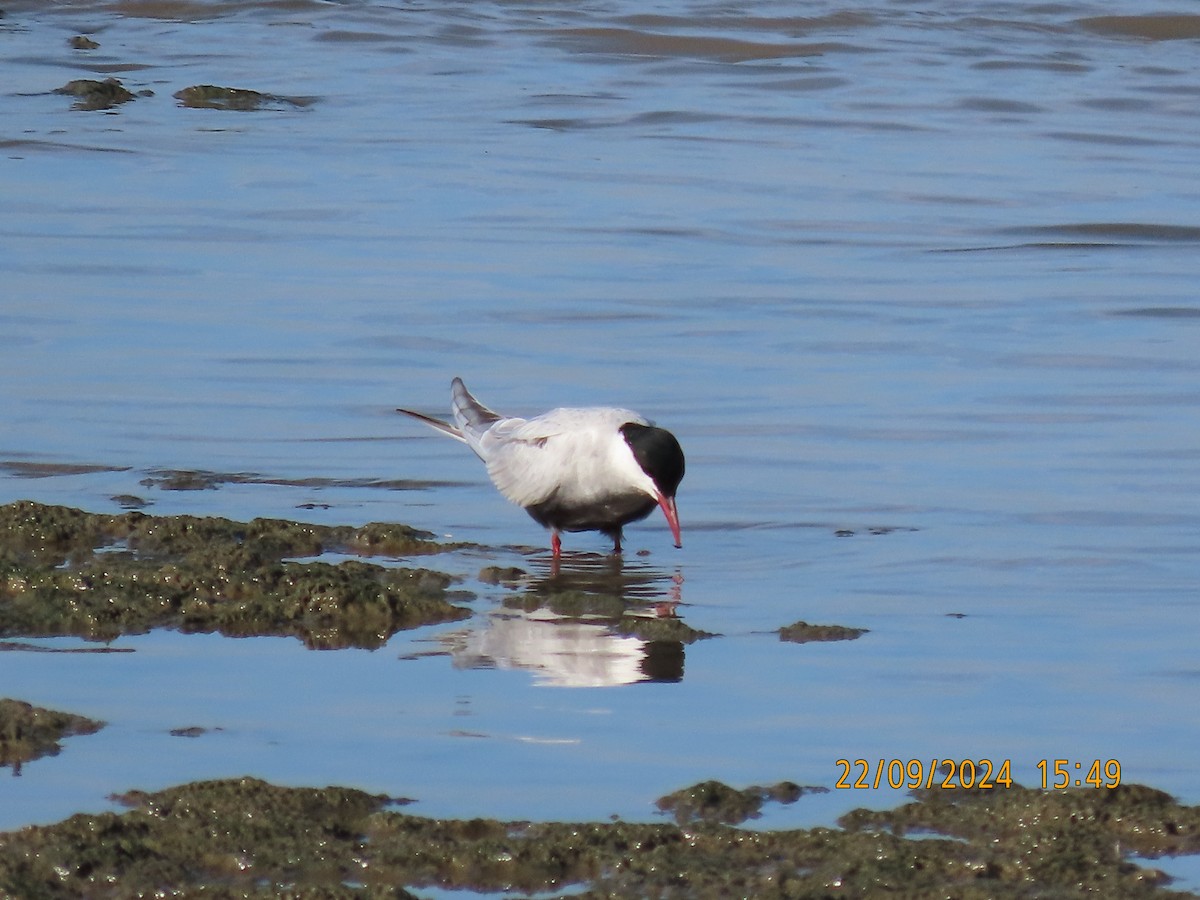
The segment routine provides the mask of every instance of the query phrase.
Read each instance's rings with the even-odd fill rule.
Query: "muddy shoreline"
[[[795,802],[825,786],[694,784],[657,798],[660,822],[528,822],[436,819],[403,813],[404,801],[344,787],[286,788],[248,777],[190,783],[152,793],[132,789],[114,797],[126,812],[76,815],[58,823],[0,834],[0,897],[228,896],[403,897],[425,888],[599,897],[699,897],[950,896],[966,898],[1194,896],[1169,891],[1167,875],[1133,859],[1200,852],[1200,807],[1181,806],[1165,793],[1139,785],[1054,792],[1020,787],[914,791],[912,802],[890,811],[855,810],[839,818],[839,827],[757,832],[748,826],[766,804]],[[333,527],[261,519],[246,523],[186,516],[154,517],[136,511],[107,515],[22,501],[0,509],[0,650],[39,650],[19,639],[68,634],[100,642],[153,629],[295,636],[311,648],[377,647],[401,629],[468,618],[448,575],[406,565],[409,559],[454,549],[404,525]],[[85,740],[105,723],[11,699],[0,699],[0,767],[19,769],[62,751],[64,739]],[[626,605],[583,582],[557,590],[514,591],[504,605],[622,621]],[[798,622],[778,629],[782,642],[855,640],[863,630]],[[685,643],[719,636],[696,631],[673,617],[630,618],[657,639]],[[520,584],[521,571],[483,571],[480,581]],[[328,552],[360,556],[333,564],[312,558]],[[390,558],[386,567],[365,560],[373,556]]]
[[[1195,896],[1167,890],[1168,876],[1127,859],[1200,851],[1200,808],[1180,806],[1162,792],[1135,785],[1109,790],[1036,791],[1020,787],[983,791],[920,791],[910,803],[890,812],[854,811],[841,818],[838,829],[756,831],[731,825],[763,802],[795,800],[798,786],[786,784],[739,791],[714,781],[659,798],[682,821],[547,823],[433,819],[400,812],[407,801],[345,788],[286,788],[250,778],[197,782],[153,793],[134,790],[115,797],[128,812],[73,816],[55,825],[0,834],[0,893],[15,897],[245,896],[344,897],[408,897],[423,888],[591,897],[795,897],[864,896],[1007,898],[1087,896],[1109,898]]]

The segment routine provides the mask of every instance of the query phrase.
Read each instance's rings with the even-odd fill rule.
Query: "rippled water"
[[[133,1],[7,4],[0,31],[6,78],[0,97],[0,495],[114,511],[118,494],[143,495],[153,511],[357,522],[387,518],[502,549],[438,559],[480,595],[469,623],[400,635],[382,651],[309,652],[293,641],[154,634],[115,642],[133,653],[0,653],[0,694],[108,720],[109,727],[0,782],[0,828],[106,807],[109,792],[247,772],[292,784],[344,783],[417,798],[419,813],[543,818],[650,817],[653,797],[701,779],[834,786],[837,758],[1011,758],[1016,780],[1036,785],[1038,759],[1120,760],[1124,776],[1200,803],[1197,632],[1200,347],[1199,16],[1118,15],[1101,3],[836,6],[771,3],[217,3]],[[469,452],[393,414],[397,404],[443,413],[453,374],[506,413],[601,402],[636,408],[677,432],[689,456],[680,502],[685,548],[675,551],[660,518],[630,529],[624,582],[639,603],[678,597],[686,623],[717,634],[666,663],[591,624],[563,626],[503,611],[510,589],[473,580],[483,565],[515,565],[548,579],[542,531],[494,493]],[[850,806],[900,803],[902,793],[833,790],[767,816],[766,825],[826,823]],[[110,110],[80,111],[53,90],[73,79],[110,77],[139,96]],[[172,94],[205,83],[273,94],[259,111],[184,108]],[[855,642],[788,645],[771,632],[798,619],[870,629]],[[227,474],[216,491],[168,491],[164,469]],[[569,550],[602,552],[603,537],[570,536]],[[214,729],[191,741],[168,732],[187,725]]]

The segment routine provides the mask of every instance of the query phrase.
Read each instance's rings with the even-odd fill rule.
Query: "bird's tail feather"
[[[395,411],[411,417],[423,423],[448,436],[465,443],[466,439],[460,429],[454,425],[418,412],[400,408]]]
[[[456,377],[452,382],[452,407],[460,435],[464,433],[479,435],[502,417],[479,402],[467,389],[461,379]]]

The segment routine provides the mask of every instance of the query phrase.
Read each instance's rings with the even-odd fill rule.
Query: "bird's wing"
[[[569,451],[565,448],[562,434],[537,420],[511,418],[500,420],[493,424],[482,437],[477,452],[486,464],[489,475],[497,488],[507,499],[523,507],[539,504],[551,498],[560,486],[563,460],[569,461]]]
[[[492,424],[480,438],[476,451],[486,464],[492,481],[506,498],[524,507],[544,503],[561,491],[571,497],[601,486],[589,485],[590,473],[603,472],[610,463],[607,458],[611,444],[619,442],[618,428],[620,424],[632,421],[644,423],[645,419],[629,410],[610,408],[560,408],[530,419],[502,418]]]

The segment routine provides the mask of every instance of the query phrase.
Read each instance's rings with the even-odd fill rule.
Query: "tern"
[[[494,485],[506,498],[524,508],[534,520],[550,530],[553,558],[561,557],[561,532],[599,531],[614,540],[613,554],[620,554],[624,525],[645,518],[657,507],[663,511],[677,547],[682,547],[675,495],[685,472],[684,454],[675,436],[631,410],[610,407],[558,408],[529,419],[499,415],[479,402],[456,376],[451,385],[453,424],[407,409],[396,410],[468,445],[484,463]]]

